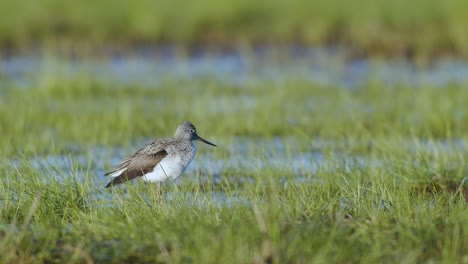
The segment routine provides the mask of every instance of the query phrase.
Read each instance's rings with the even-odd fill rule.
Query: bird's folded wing
[[[163,149],[155,153],[141,152],[140,151],[129,157],[125,159],[111,171],[105,174],[107,176],[115,177],[112,181],[107,184],[106,188],[111,186],[116,185],[135,178],[140,177],[148,173],[153,171],[155,167],[163,158],[167,156],[167,151]],[[120,174],[114,175],[116,173]]]

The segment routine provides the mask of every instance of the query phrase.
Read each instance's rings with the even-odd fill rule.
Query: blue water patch
[[[323,184],[317,174],[321,172],[347,174],[357,170],[375,170],[392,165],[392,161],[373,154],[366,155],[352,154],[344,151],[348,148],[352,148],[362,143],[356,142],[333,140],[333,141],[316,138],[304,141],[292,137],[263,139],[253,138],[235,138],[228,142],[220,142],[220,153],[201,149],[180,180],[164,184],[177,186],[188,182],[197,185],[207,185],[213,187],[225,183],[237,185],[254,184],[273,181],[286,188],[290,185],[318,185]],[[91,149],[83,149],[72,145],[64,153],[9,160],[6,164],[12,169],[10,176],[25,170],[33,171],[35,176],[43,176],[44,183],[53,182],[89,185],[93,193],[86,197],[87,202],[101,204],[101,200],[112,201],[112,190],[103,188],[110,180],[103,174],[148,141],[142,139],[140,144],[132,149],[128,148],[106,147],[97,146]],[[463,166],[461,158],[453,159],[451,157],[468,155],[468,151],[466,139],[443,140],[429,140],[410,139],[389,143],[393,146],[400,146],[405,152],[414,154],[414,160],[408,159],[408,166],[416,168],[421,166],[438,171]],[[203,204],[204,199],[215,200],[211,205],[218,207],[232,207],[235,203],[248,204],[248,200],[240,195],[224,193],[210,189],[206,192],[184,194],[187,203],[196,206]],[[422,156],[441,156],[448,160],[440,160],[434,164],[418,158]],[[168,191],[165,199],[174,199],[179,193]],[[115,187],[124,191],[127,184],[139,184],[137,180]],[[272,178],[262,171],[274,171],[278,178]],[[16,180],[7,178],[2,181],[6,185]],[[346,201],[342,200],[340,206],[346,207]]]
[[[266,139],[236,138],[219,146],[222,153],[204,150],[202,146],[198,146],[200,151],[190,165],[181,179],[185,180],[194,181],[202,183],[207,182],[216,184],[222,181],[221,176],[230,170],[247,172],[245,181],[249,182],[249,175],[268,169],[288,173],[296,178],[282,178],[283,182],[297,181],[299,183],[304,183],[313,179],[313,175],[320,170],[326,170],[332,172],[338,169],[348,171],[355,169],[370,167],[375,168],[388,165],[384,158],[373,155],[367,156],[347,153],[346,149],[353,148],[362,143],[336,140],[332,141],[318,138],[311,139],[308,143],[291,137]],[[141,140],[132,148],[103,147],[97,146],[92,149],[80,150],[78,146],[71,146],[65,153],[31,157],[28,163],[24,160],[14,159],[9,162],[9,166],[18,169],[24,166],[43,173],[49,180],[60,181],[74,176],[79,183],[91,174],[91,180],[93,184],[104,186],[109,179],[103,174],[145,144],[150,140]],[[418,155],[444,156],[450,158],[454,155],[464,155],[468,154],[467,144],[465,139],[443,140],[425,140],[413,139],[390,143],[399,146],[407,153],[414,153],[415,160],[410,162],[418,163]]]
[[[132,52],[132,55],[107,57],[98,60],[89,58],[71,59],[33,55],[0,58],[0,83],[12,83],[19,87],[29,88],[36,87],[38,83],[45,82],[49,79],[70,79],[84,76],[90,79],[106,83],[132,84],[151,87],[157,87],[168,79],[187,81],[199,79],[208,79],[216,82],[237,85],[254,84],[260,82],[281,83],[291,80],[299,80],[312,83],[356,88],[371,82],[377,82],[389,85],[417,85],[426,84],[440,86],[452,83],[466,83],[468,79],[468,62],[460,60],[438,60],[425,67],[419,67],[412,63],[403,59],[376,60],[368,59],[348,59],[335,49],[331,48],[280,48],[270,52],[268,48],[256,50],[252,52],[211,53],[207,52],[183,56],[164,50],[159,52],[149,52],[144,50]]]

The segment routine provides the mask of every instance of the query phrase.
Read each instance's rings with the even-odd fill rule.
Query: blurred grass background
[[[336,45],[343,46],[357,55],[395,55],[409,57],[430,57],[442,55],[468,56],[468,2],[461,0],[416,0],[411,2],[400,0],[391,1],[379,0],[342,1],[338,0],[320,1],[297,0],[293,1],[274,0],[270,1],[216,1],[212,0],[190,1],[154,1],[144,0],[138,1],[110,0],[94,1],[88,0],[67,2],[59,0],[20,0],[16,1],[0,1],[0,47],[9,51],[40,47],[46,49],[55,48],[86,50],[102,46],[148,45],[157,44],[177,44],[186,47],[194,47],[198,45],[227,48],[251,46],[261,44]]]
[[[133,143],[135,139],[159,137],[172,135],[174,128],[183,120],[190,120],[200,126],[200,133],[206,137],[229,141],[236,137],[266,138],[291,136],[305,140],[315,137],[332,140],[351,138],[367,140],[382,139],[381,143],[392,139],[411,138],[449,140],[465,138],[468,127],[468,116],[466,112],[467,93],[464,85],[448,85],[443,88],[426,85],[389,87],[380,83],[367,85],[356,90],[340,87],[313,84],[304,80],[291,81],[283,83],[266,82],[236,86],[210,80],[193,80],[179,81],[171,78],[157,87],[145,87],[129,84],[106,84],[83,76],[69,80],[44,76],[44,83],[34,89],[19,89],[14,85],[6,86],[0,101],[0,131],[2,135],[0,141],[6,154],[20,153],[24,155],[48,151],[52,145],[63,146],[79,142],[80,146],[109,145],[125,145]]]

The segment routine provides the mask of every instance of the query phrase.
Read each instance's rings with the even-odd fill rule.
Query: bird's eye
[[[196,131],[194,129],[190,129],[189,131],[190,133],[194,133]]]

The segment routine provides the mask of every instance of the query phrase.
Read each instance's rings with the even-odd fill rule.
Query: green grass
[[[454,139],[466,137],[468,129],[468,116],[466,112],[467,93],[464,85],[449,84],[445,87],[428,86],[412,87],[404,86],[386,87],[379,83],[371,84],[356,90],[327,86],[313,85],[308,81],[292,80],[281,83],[248,83],[242,86],[231,86],[211,80],[175,80],[168,78],[159,88],[96,82],[86,75],[68,80],[52,75],[42,77],[29,89],[20,89],[13,86],[4,88],[0,103],[0,126],[2,151],[7,153],[26,152],[41,152],[56,144],[59,138],[61,145],[67,142],[91,145],[102,144],[128,144],[135,138],[150,138],[160,135],[173,135],[173,129],[183,120],[191,120],[196,124],[202,124],[201,131],[207,138],[242,136],[259,137],[297,135],[304,139],[315,136],[331,139],[349,138],[357,140],[417,137],[423,139]]]
[[[464,0],[417,0],[410,3],[406,1],[366,0],[347,2],[337,0],[325,1],[313,1],[301,0],[293,2],[280,0],[270,1],[218,1],[208,0],[188,2],[182,1],[109,1],[78,1],[71,3],[55,0],[46,0],[36,1],[21,0],[17,1],[1,1],[0,7],[2,18],[0,22],[0,45],[12,49],[19,49],[38,46],[70,49],[74,52],[90,52],[99,47],[134,45],[144,45],[158,43],[174,43],[189,47],[195,44],[203,43],[213,47],[238,46],[243,47],[262,43],[289,44],[293,42],[308,45],[338,44],[353,49],[357,55],[399,55],[413,57],[429,57],[447,54],[467,57],[468,53],[467,4]]]
[[[157,88],[94,81],[89,75],[66,79],[48,73],[25,90],[5,83],[0,100],[0,257],[0,262],[93,262],[242,263],[374,263],[379,262],[402,263],[426,262],[445,263],[468,263],[468,189],[467,185],[468,169],[466,165],[468,120],[466,104],[468,95],[464,85],[387,87],[380,83],[372,83],[354,90],[313,84],[299,80],[278,83],[254,82],[234,87],[210,79],[174,80],[169,77]],[[258,158],[265,161],[266,167],[247,169],[225,165],[220,172],[221,183],[200,185],[195,179],[200,175],[187,174],[178,185],[170,184],[162,189],[168,201],[158,202],[155,186],[136,183],[108,190],[98,170],[110,168],[114,148],[121,148],[129,155],[143,139],[172,135],[174,129],[181,120],[192,120],[202,136],[218,144],[217,149],[200,146],[198,159],[209,152],[216,161],[226,161],[237,154],[231,151],[237,137],[253,139],[275,138],[286,144],[293,138],[300,146],[286,146],[284,155],[290,163],[298,153],[322,151],[328,162],[321,164],[316,172],[295,173],[293,166],[274,167],[262,145],[249,144],[245,159]],[[44,156],[65,157],[65,165],[51,161],[36,168],[31,160]],[[336,155],[364,159],[365,165],[357,166],[338,160]],[[101,157],[95,156],[95,147],[109,151]],[[442,143],[453,139],[462,142],[458,147]],[[220,196],[238,202],[220,204]],[[297,177],[304,177],[305,182],[293,181]],[[383,162],[373,166],[374,159]],[[205,172],[210,179],[213,172]]]
[[[466,227],[467,205],[466,190],[431,189],[419,190],[423,180],[430,182],[431,171],[426,168],[415,168],[399,159],[391,167],[378,169],[366,168],[349,172],[328,173],[325,168],[313,176],[322,182],[314,185],[298,184],[280,185],[278,179],[283,174],[268,168],[250,173],[256,174],[254,183],[237,186],[225,182],[213,187],[202,187],[185,180],[180,186],[170,185],[164,189],[170,199],[160,204],[156,198],[155,188],[143,184],[131,185],[115,190],[105,190],[91,182],[92,172],[84,170],[86,180],[79,185],[73,181],[75,173],[68,173],[69,178],[62,184],[57,182],[45,183],[44,174],[26,166],[15,172],[9,172],[12,182],[0,186],[3,199],[0,253],[4,262],[60,262],[64,261],[79,262],[91,260],[98,262],[143,262],[246,263],[272,260],[277,263],[294,262],[366,262],[422,262],[433,261],[443,263],[467,262],[468,231]],[[234,203],[231,207],[217,205],[218,198],[213,193],[223,193],[228,197],[245,197],[245,202]],[[462,170],[446,176],[459,183],[468,169]],[[229,173],[235,177],[244,177],[246,172]],[[285,177],[294,177],[290,172]]]

